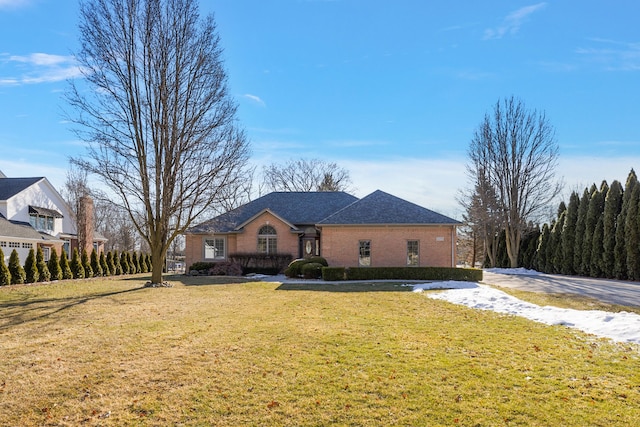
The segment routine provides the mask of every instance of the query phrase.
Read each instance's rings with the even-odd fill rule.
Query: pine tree
[[[129,274],[135,274],[135,266],[134,266],[132,257],[131,252],[128,252],[126,253],[127,263],[129,267]]]
[[[123,270],[120,262],[120,258],[117,251],[114,251],[113,254],[114,271],[114,275],[121,275],[123,274]]]
[[[592,238],[592,248],[590,270],[590,277],[603,277],[603,270],[604,266],[603,255],[604,218],[603,214],[599,216]]]
[[[36,254],[36,264],[39,274],[39,282],[47,282],[51,280],[51,275],[46,262],[44,260],[44,254],[42,248],[38,246]]]
[[[605,202],[603,221],[603,250],[602,259],[603,263],[602,268],[604,277],[610,278],[614,278],[616,233],[617,219],[621,211],[623,190],[620,181],[614,180],[609,189]]]
[[[598,270],[600,269],[602,250],[602,241],[596,242],[595,245],[600,248],[597,254],[597,259],[592,258],[594,246],[593,240],[598,221],[603,216],[604,208],[604,202],[608,188],[606,181],[603,181],[599,189],[598,189],[591,194],[585,227],[585,237],[583,243],[583,249],[581,269],[581,274],[587,276],[591,275],[592,267]]]
[[[60,260],[60,265],[61,275],[62,279],[73,279],[73,273],[70,267],[68,257],[64,249],[63,248],[61,253]]]
[[[550,230],[549,226],[546,222],[542,227],[541,234],[539,239],[539,243],[537,248],[536,263],[536,270],[543,272],[548,273],[547,269],[547,257],[550,235]]]
[[[50,280],[62,280],[62,271],[60,267],[60,263],[58,257],[57,252],[55,248],[51,248],[51,252],[47,266],[50,273]]]
[[[36,261],[36,257],[35,252],[33,248],[31,248],[25,261],[24,269],[26,276],[25,283],[36,283],[39,278],[39,274]]]
[[[638,217],[640,213],[638,205],[640,202],[640,185],[634,185],[631,195],[628,201],[628,208],[624,226],[625,230],[626,253],[627,257],[626,263],[627,265],[627,277],[631,280],[640,280],[640,233],[638,229]]]
[[[91,253],[90,260],[91,268],[93,272],[93,277],[99,277],[103,276],[103,271],[99,261],[99,258],[95,249],[93,249]]]
[[[129,265],[127,257],[127,252],[123,251],[120,256],[120,262],[122,273],[123,274],[129,274]]]
[[[138,256],[136,252],[133,252],[131,258],[132,256],[132,264],[134,267],[134,273],[141,273],[141,269]]]
[[[8,267],[11,277],[11,284],[21,284],[25,283],[26,278],[26,274],[24,269],[20,263],[19,256],[16,250],[14,248],[10,255],[9,263]]]
[[[83,265],[77,248],[74,248],[72,258],[70,264],[70,268],[74,279],[82,279],[85,277],[85,273]]]
[[[616,233],[616,241],[614,251],[615,258],[614,263],[614,274],[616,279],[623,279],[627,278],[627,256],[626,243],[625,228],[627,212],[629,208],[629,200],[632,194],[633,188],[638,184],[638,180],[634,170],[632,169],[627,178],[622,198],[622,203],[617,220]]]
[[[85,278],[89,278],[93,277],[93,270],[91,266],[90,259],[87,251],[85,247],[82,249],[81,258],[81,264],[83,268],[84,272],[84,276]]]
[[[599,215],[598,210],[599,201],[602,200],[601,194],[594,184],[591,188],[589,202],[585,223],[584,238],[583,236],[581,259],[577,272],[581,275],[588,276],[590,272],[590,268],[592,248],[592,239]]]
[[[571,275],[575,273],[573,266],[574,254],[575,246],[576,226],[578,215],[578,211],[580,203],[580,198],[578,193],[574,191],[571,195],[569,203],[567,207],[567,214],[561,236],[561,244],[563,253],[561,271],[564,274]]]
[[[5,257],[3,252],[1,248],[0,249],[0,286],[7,286],[11,284],[11,274],[5,262]]]
[[[146,257],[144,253],[140,253],[139,257],[140,271],[142,273],[146,273],[149,271],[148,268],[146,260]]]
[[[100,254],[99,258],[99,262],[104,276],[109,276],[111,275],[111,271],[109,270],[109,266],[107,260],[107,256],[106,258],[105,254],[103,250]]]
[[[110,275],[114,276],[115,275],[117,274],[116,269],[114,257],[112,252],[110,250],[107,254],[107,264],[109,269]]]
[[[573,269],[575,273],[580,274],[580,267],[582,263],[582,255],[586,221],[591,193],[586,187],[585,189],[579,203],[578,212],[576,223],[574,252]]]
[[[561,242],[562,238],[562,233],[566,219],[566,213],[567,215],[566,208],[559,216],[557,221],[551,231],[551,238],[553,250],[551,261],[552,269],[552,273],[560,273],[562,268],[563,262],[563,250]]]

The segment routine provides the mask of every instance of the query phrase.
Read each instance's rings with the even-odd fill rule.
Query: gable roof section
[[[30,226],[30,224],[16,221],[10,221],[0,217],[0,237],[9,237],[25,239],[33,239],[42,240],[43,236],[37,231]]]
[[[379,190],[353,203],[319,222],[318,225],[426,225],[461,225],[459,221],[453,219]]]
[[[332,214],[358,200],[356,197],[344,192],[272,192],[235,209],[190,228],[186,233],[201,233],[216,232],[221,233],[237,231],[243,224],[264,211],[268,210],[288,223],[296,225],[313,225]]]
[[[43,177],[21,178],[8,178],[0,178],[0,200],[7,200],[43,179]]]

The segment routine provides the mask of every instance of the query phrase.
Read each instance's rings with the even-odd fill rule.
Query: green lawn
[[[175,287],[158,289],[144,288],[145,276],[131,278],[86,281],[0,288],[0,426],[114,425],[171,426],[455,426],[623,426],[640,425],[640,353],[638,347],[600,339],[563,327],[550,327],[522,319],[436,301],[398,285],[280,285],[276,283],[212,283],[210,278],[169,277]]]

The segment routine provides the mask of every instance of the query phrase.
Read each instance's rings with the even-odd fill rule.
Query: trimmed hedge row
[[[335,267],[324,267],[322,270],[322,278],[326,281],[355,280],[436,280],[482,281],[482,270],[478,269],[460,268],[432,267],[357,267],[353,268]]]

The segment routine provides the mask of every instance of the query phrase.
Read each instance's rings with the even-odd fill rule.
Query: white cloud
[[[499,39],[508,34],[516,34],[520,29],[526,19],[532,14],[539,10],[543,9],[547,3],[543,2],[532,5],[523,7],[512,12],[504,18],[502,24],[495,28],[490,28],[485,30],[484,38],[485,40],[494,39]]]
[[[0,86],[12,86],[26,84],[48,83],[62,81],[82,75],[81,70],[73,56],[65,56],[42,53],[35,53],[25,56],[18,55],[4,56],[3,61],[15,65],[15,72],[19,76],[0,77]]]
[[[28,5],[30,2],[30,0],[0,0],[0,9],[3,9],[16,8]]]
[[[254,103],[264,107],[266,106],[265,102],[259,97],[255,95],[249,94],[244,94],[243,97],[247,99],[248,99]]]

